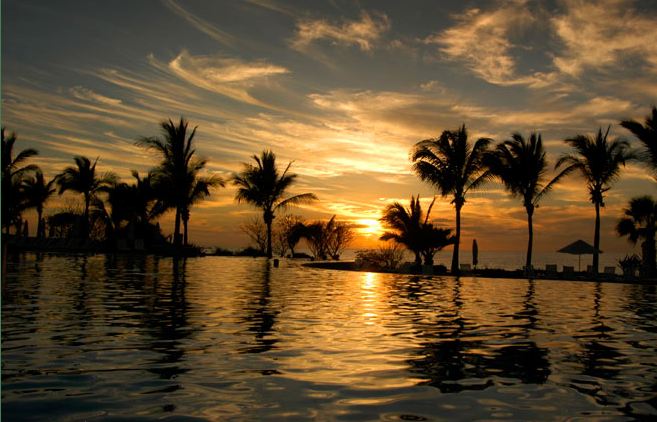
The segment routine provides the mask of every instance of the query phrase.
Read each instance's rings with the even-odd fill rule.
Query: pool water
[[[421,420],[612,418],[636,419],[657,416],[657,289],[653,286],[622,284],[415,276],[321,270],[303,267],[297,262],[283,260],[277,269],[263,259],[223,257],[192,258],[182,261],[151,257],[25,255],[10,257],[2,293],[2,418],[9,421],[50,420]]]

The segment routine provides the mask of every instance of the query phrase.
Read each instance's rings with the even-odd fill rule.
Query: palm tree
[[[421,266],[423,257],[425,265],[432,265],[435,253],[446,246],[454,243],[454,238],[450,236],[451,230],[438,228],[428,221],[435,199],[431,202],[426,215],[423,215],[419,196],[416,198],[411,196],[410,205],[408,209],[398,202],[387,205],[380,220],[393,231],[386,231],[379,239],[384,240],[391,240],[403,245],[415,255],[415,266]]]
[[[114,183],[116,183],[116,178],[115,174],[108,172],[100,176],[97,175],[96,168],[98,158],[92,163],[87,157],[81,156],[77,156],[73,158],[77,166],[72,166],[65,168],[63,172],[56,176],[56,181],[59,186],[59,193],[60,195],[67,191],[73,191],[84,195],[84,210],[82,234],[84,239],[89,238],[89,231],[90,221],[89,216],[90,206],[97,194],[103,191]]]
[[[287,189],[295,182],[297,175],[288,172],[292,163],[291,161],[280,175],[276,164],[276,156],[271,150],[264,150],[259,157],[255,155],[251,156],[257,165],[243,163],[243,171],[233,176],[233,182],[238,188],[235,198],[239,203],[244,202],[251,204],[261,209],[263,213],[263,219],[267,227],[267,257],[272,258],[272,223],[275,217],[275,213],[280,209],[284,209],[288,206],[316,200],[316,196],[311,193],[307,193],[296,195],[283,199]]]
[[[32,171],[36,171],[39,168],[34,164],[24,165],[26,160],[38,154],[37,150],[31,148],[20,151],[16,157],[13,156],[13,148],[18,136],[13,132],[5,137],[5,128],[1,127],[1,136],[2,188],[2,227],[5,228],[7,235],[11,225],[20,223],[20,214],[26,205],[22,196],[22,182],[26,174]]]
[[[657,107],[653,106],[652,111],[652,115],[646,116],[644,125],[633,120],[627,120],[620,122],[621,126],[627,129],[631,132],[643,143],[644,149],[643,153],[641,157],[647,164],[651,166],[652,170],[657,174]]]
[[[26,200],[26,208],[35,208],[37,213],[37,238],[45,238],[45,224],[43,216],[44,205],[56,190],[54,186],[55,182],[55,179],[46,182],[42,172],[40,169],[35,172],[34,176],[28,178],[23,181],[23,190]]]
[[[624,217],[620,219],[616,227],[617,233],[621,236],[627,236],[629,241],[635,245],[640,238],[645,239],[642,243],[642,255],[644,272],[647,277],[654,277],[656,274],[656,263],[657,255],[655,247],[655,240],[657,229],[657,202],[652,198],[648,196],[642,196],[631,199],[628,206],[624,211]]]
[[[555,169],[565,165],[562,174],[567,174],[573,171],[578,171],[586,182],[590,197],[590,201],[595,205],[595,225],[594,234],[593,273],[597,275],[599,264],[600,234],[600,208],[604,206],[604,194],[609,191],[619,176],[621,168],[628,161],[636,157],[626,141],[616,139],[608,142],[609,127],[604,135],[600,127],[595,137],[580,135],[564,140],[573,149],[575,153],[563,155],[556,164]]]
[[[191,206],[196,204],[210,195],[210,188],[218,186],[224,187],[225,185],[223,180],[216,176],[206,177],[199,177],[194,174],[191,177],[193,181],[189,188],[187,200],[182,211],[181,217],[183,225],[183,245],[188,246],[188,223],[190,216],[190,212]]]
[[[485,161],[492,175],[499,179],[512,196],[521,198],[527,214],[528,230],[528,238],[525,271],[531,274],[532,266],[533,234],[533,214],[539,202],[552,188],[564,174],[564,171],[546,183],[548,164],[542,142],[541,135],[536,133],[531,133],[528,142],[520,133],[514,133],[511,139],[497,145],[496,149],[486,154]]]
[[[188,213],[190,199],[198,173],[206,166],[207,160],[194,158],[195,151],[193,141],[197,127],[195,127],[189,132],[189,122],[182,117],[177,125],[170,119],[160,123],[162,133],[161,137],[144,137],[137,141],[138,145],[154,150],[162,155],[162,160],[157,168],[153,170],[153,178],[159,192],[164,193],[163,201],[171,208],[175,208],[174,243],[177,251],[181,248],[182,237],[180,231],[181,220],[184,213]]]
[[[466,201],[466,196],[469,191],[477,188],[489,177],[483,162],[483,156],[492,140],[488,138],[479,138],[472,147],[468,140],[468,135],[464,124],[456,131],[443,131],[439,138],[425,140],[417,143],[412,152],[413,169],[419,177],[435,186],[443,197],[451,196],[456,212],[456,230],[451,267],[451,272],[455,274],[459,272],[459,249],[461,229],[461,210]]]

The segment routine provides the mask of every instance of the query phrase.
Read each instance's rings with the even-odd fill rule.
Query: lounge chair
[[[470,271],[471,269],[471,265],[469,264],[460,264],[460,270],[463,271]]]
[[[545,271],[548,274],[556,274],[558,271],[557,265],[555,264],[546,264]]]
[[[563,275],[574,275],[574,267],[572,266],[563,266],[563,272],[562,270]]]
[[[615,271],[616,267],[614,266],[605,266],[604,269],[604,274],[613,275],[615,275],[616,272]]]

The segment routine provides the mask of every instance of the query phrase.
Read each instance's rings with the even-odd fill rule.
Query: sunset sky
[[[291,211],[311,219],[339,218],[362,226],[355,247],[373,246],[379,234],[375,225],[385,204],[419,194],[429,202],[434,191],[410,172],[409,151],[415,143],[465,123],[473,140],[483,135],[502,142],[513,132],[541,131],[552,164],[565,150],[562,139],[580,133],[589,134],[612,123],[611,137],[621,136],[638,143],[617,122],[623,119],[643,119],[657,101],[657,5],[652,1],[371,1],[289,2],[265,0],[237,1],[55,1],[3,0],[2,5],[2,124],[18,134],[17,148],[37,147],[41,155],[34,160],[50,178],[72,162],[72,155],[99,156],[99,171],[113,171],[129,182],[131,168],[144,172],[157,163],[155,156],[133,145],[139,137],[159,134],[159,121],[183,116],[199,127],[196,139],[198,154],[209,159],[208,170],[227,178],[254,154],[271,147],[283,167],[291,159],[299,182],[290,193],[315,192],[320,201]],[[474,236],[486,250],[525,250],[527,217],[519,199],[510,198],[500,185],[493,183],[470,195],[463,211],[463,244],[468,246]],[[538,251],[551,251],[580,237],[592,243],[594,211],[582,180],[572,176],[554,190],[534,213],[535,246]],[[238,227],[257,211],[234,201],[235,188],[228,186],[191,211],[190,236],[192,243],[237,248],[249,243]],[[657,184],[643,167],[630,164],[609,194],[603,211],[602,250],[630,251],[628,242],[615,236],[613,227],[628,199],[639,194],[657,195]],[[432,215],[438,223],[453,227],[454,213],[448,199],[438,199]],[[48,209],[54,213],[66,198],[52,200]],[[161,220],[164,231],[171,231],[171,214]]]

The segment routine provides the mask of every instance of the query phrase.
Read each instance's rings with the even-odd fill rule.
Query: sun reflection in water
[[[378,290],[379,286],[379,274],[369,272],[364,274],[361,285],[361,295],[363,306],[363,311],[362,315],[365,319],[365,324],[370,325],[374,325],[378,317],[376,310],[379,294]]]

